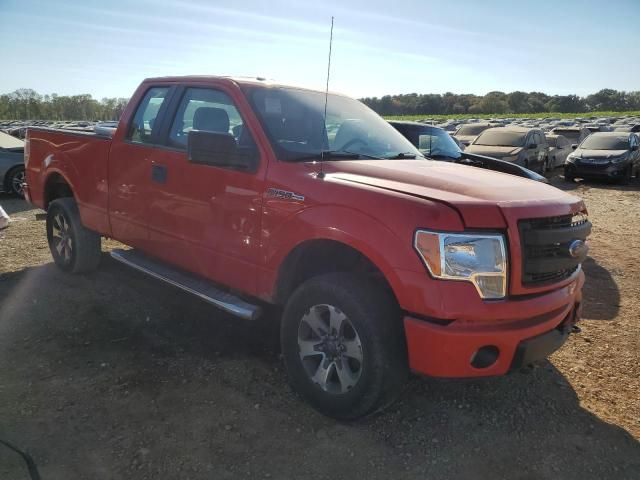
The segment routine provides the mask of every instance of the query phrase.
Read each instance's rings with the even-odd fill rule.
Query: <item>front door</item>
[[[158,139],[158,124],[157,120],[166,109],[171,88],[167,86],[152,86],[144,94],[133,117],[131,124],[126,126],[122,138],[114,138],[109,156],[109,171],[108,175],[109,195],[109,211],[112,234],[115,239],[134,247],[144,249],[148,248],[148,221],[149,196],[151,181],[151,164],[160,152],[157,147]]]
[[[180,88],[163,128],[165,146],[161,155],[152,161],[152,168],[162,169],[163,175],[153,181],[149,211],[149,230],[151,246],[154,254],[173,264],[231,287],[250,292],[255,290],[257,265],[259,261],[261,208],[264,177],[267,169],[256,160],[256,171],[243,171],[224,167],[192,163],[187,159],[187,141],[189,130],[199,130],[233,134],[239,147],[250,149],[258,156],[253,137],[231,95],[222,88],[187,87]]]

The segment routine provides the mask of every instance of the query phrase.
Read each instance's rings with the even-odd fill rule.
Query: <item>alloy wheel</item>
[[[362,374],[364,357],[361,340],[354,326],[344,312],[331,305],[322,304],[313,306],[301,319],[298,330],[298,338],[299,356],[309,379],[324,391],[333,394],[343,394],[348,392],[356,385]]]

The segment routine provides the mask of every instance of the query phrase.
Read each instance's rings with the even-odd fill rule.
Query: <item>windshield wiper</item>
[[[369,159],[374,159],[378,160],[383,158],[362,153],[353,152],[341,150],[326,150],[316,153],[300,157],[294,158],[293,161],[297,161],[318,160],[316,161],[325,160],[329,161],[332,160],[342,160],[366,158]]]
[[[418,156],[414,153],[408,152],[401,152],[395,155],[389,156],[384,157],[384,159],[414,159]]]

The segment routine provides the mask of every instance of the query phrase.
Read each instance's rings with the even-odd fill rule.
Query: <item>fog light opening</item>
[[[472,355],[470,362],[473,367],[480,369],[487,368],[493,365],[497,360],[499,356],[499,349],[495,346],[491,345],[487,345],[480,348]]]

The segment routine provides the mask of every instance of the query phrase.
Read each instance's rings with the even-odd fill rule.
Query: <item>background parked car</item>
[[[465,148],[474,141],[477,136],[485,130],[494,126],[499,126],[494,124],[488,123],[472,123],[462,125],[456,130],[453,136],[457,139],[460,144]]]
[[[465,151],[465,152],[502,159],[541,173],[545,170],[548,158],[548,147],[543,130],[536,128],[514,127],[513,126],[492,128],[483,131]]]
[[[629,180],[637,173],[640,166],[640,153],[639,149],[640,139],[635,133],[617,132],[598,132],[589,136],[578,146],[576,150],[567,157],[564,170],[566,181],[573,181],[574,177],[611,179],[621,181]]]
[[[472,154],[462,150],[456,142],[444,129],[415,122],[405,121],[388,121],[392,126],[401,133],[426,156],[435,160],[452,162],[506,173],[547,183],[547,179],[543,176],[513,163],[489,157]]]
[[[545,136],[549,148],[547,170],[551,170],[564,165],[567,157],[572,151],[572,142],[562,135],[556,135],[550,134]]]
[[[25,180],[24,157],[24,141],[0,131],[0,186],[5,192],[23,196],[23,191],[22,184]]]
[[[556,127],[552,129],[549,133],[555,135],[561,135],[568,139],[571,144],[578,144],[582,142],[585,138],[591,134],[590,130],[581,126],[574,127]]]

